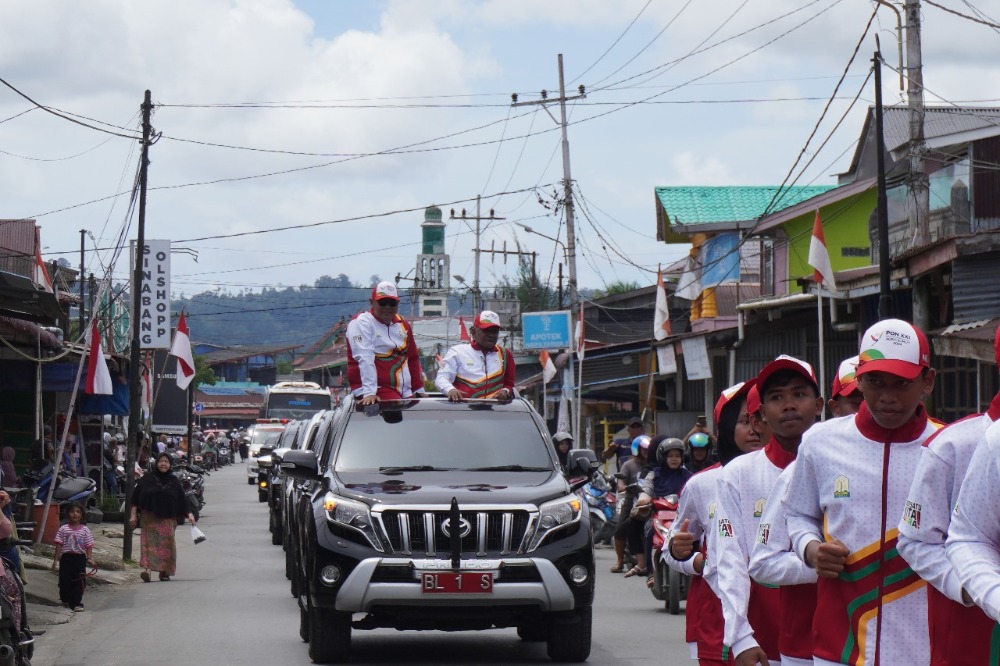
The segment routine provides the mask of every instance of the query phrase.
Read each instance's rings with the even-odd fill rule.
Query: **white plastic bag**
[[[199,544],[205,541],[207,538],[206,536],[196,525],[192,524],[191,527],[191,533],[192,539],[194,544]]]

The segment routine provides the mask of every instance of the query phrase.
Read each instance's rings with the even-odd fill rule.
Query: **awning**
[[[1000,318],[992,319],[953,325],[937,331],[931,332],[930,336],[935,354],[954,357],[973,359],[992,364],[996,362],[993,344]]]

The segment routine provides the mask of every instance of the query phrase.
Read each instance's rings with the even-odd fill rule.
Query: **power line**
[[[639,19],[652,2],[652,0],[648,0],[626,27],[606,50],[589,66],[567,84],[571,85],[584,76],[607,56],[611,51],[624,37]]]
[[[140,136],[122,134],[117,132],[110,131],[81,121],[41,104],[17,88],[6,80],[0,77],[0,84],[2,84],[24,99],[32,104],[37,108],[59,118],[67,121],[96,131],[131,140],[139,140]]]
[[[932,0],[923,0],[928,4],[943,11],[973,22],[988,26],[994,29],[1000,29],[1000,24],[965,14],[953,9],[944,6]]]

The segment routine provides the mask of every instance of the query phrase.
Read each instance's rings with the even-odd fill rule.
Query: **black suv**
[[[285,475],[314,484],[310,508],[299,524],[301,634],[315,663],[347,661],[352,629],[475,630],[514,626],[523,640],[547,641],[548,656],[557,661],[585,661],[590,653],[595,558],[587,510],[562,471],[542,420],[526,400],[451,403],[441,396],[383,404],[366,412],[349,397],[340,407],[343,412],[313,451],[287,451],[280,464]],[[566,474],[586,477],[597,463],[592,451],[572,451]]]

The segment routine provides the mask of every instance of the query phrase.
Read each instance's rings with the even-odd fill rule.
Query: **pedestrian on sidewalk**
[[[143,569],[139,577],[145,582],[150,582],[150,571],[158,571],[160,581],[168,581],[176,569],[176,550],[175,531],[178,524],[183,524],[186,517],[193,526],[196,522],[195,516],[190,511],[186,496],[180,482],[171,472],[172,461],[168,454],[162,453],[157,456],[153,471],[142,476],[135,487],[130,522],[131,529],[141,524],[140,564]]]
[[[56,546],[52,564],[52,571],[56,571],[58,565],[60,600],[77,613],[85,610],[82,602],[86,583],[86,567],[94,565],[92,554],[94,538],[88,527],[83,523],[84,509],[82,505],[74,502],[68,509],[68,523],[59,527],[54,539]]]

